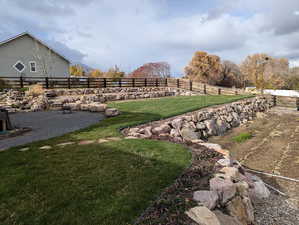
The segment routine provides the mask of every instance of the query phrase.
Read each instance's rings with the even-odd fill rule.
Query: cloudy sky
[[[105,70],[116,64],[122,69],[128,72],[147,62],[166,61],[170,63],[174,75],[182,74],[184,67],[192,57],[194,52],[200,50],[219,55],[223,59],[227,59],[239,63],[248,55],[262,52],[278,57],[287,57],[293,65],[299,64],[299,0],[160,0],[42,0],[36,1],[14,0],[0,0],[0,41],[27,30],[48,44],[74,62],[81,62],[95,68]]]

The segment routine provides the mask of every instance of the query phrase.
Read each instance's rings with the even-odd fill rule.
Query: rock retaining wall
[[[56,89],[46,90],[46,94],[53,97],[61,96],[80,95],[89,95],[96,94],[96,95],[112,93],[113,94],[120,94],[124,95],[130,93],[134,95],[137,93],[153,93],[157,92],[158,93],[160,92],[165,93],[169,95],[176,95],[174,94],[183,95],[187,95],[196,94],[196,92],[188,91],[189,90],[180,89],[169,87],[114,87],[108,88],[110,87],[106,88],[98,88],[76,89]]]
[[[61,89],[45,90],[43,95],[33,96],[27,93],[13,90],[10,90],[4,93],[0,93],[0,106],[7,108],[10,112],[23,111],[38,111],[55,108],[60,109],[68,103],[75,110],[81,110],[81,104],[83,110],[86,110],[86,105],[90,105],[94,103],[100,104],[109,101],[126,100],[135,99],[154,98],[172,96],[185,96],[198,95],[198,93],[181,89],[160,87],[128,88],[125,87],[121,88],[114,88],[82,89]]]
[[[221,106],[204,109],[168,119],[159,121],[125,130],[125,133],[129,136],[141,138],[159,138],[171,140],[177,142],[190,142],[202,139],[205,139],[211,136],[215,136],[224,134],[228,130],[241,124],[253,119],[257,113],[265,111],[274,106],[273,98],[270,96],[260,96],[257,97],[239,101]]]

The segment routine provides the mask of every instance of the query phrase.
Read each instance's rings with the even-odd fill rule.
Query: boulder
[[[89,104],[89,110],[92,112],[105,112],[105,111],[107,107],[107,106],[106,104],[96,103],[93,103]]]
[[[257,180],[259,181],[254,181],[253,184],[253,188],[249,189],[249,191],[250,195],[253,200],[257,199],[261,199],[268,198],[270,196],[270,192],[262,180]]]
[[[120,114],[119,110],[115,108],[107,108],[105,111],[105,115],[108,117],[112,117],[116,116]]]
[[[218,219],[221,225],[242,225],[238,220],[233,217],[230,216],[223,213],[219,210],[214,210],[216,211],[213,211],[216,216]]]
[[[167,123],[163,124],[159,126],[152,129],[152,133],[158,135],[168,133],[170,133],[171,129],[171,127],[167,124],[165,124]]]
[[[239,171],[237,168],[233,167],[224,167],[219,171],[222,173],[229,177],[231,177],[229,178],[233,181],[238,181],[240,180],[240,176]]]
[[[221,135],[225,134],[225,133],[228,129],[228,125],[223,120],[219,119],[216,121],[217,129],[217,135]]]
[[[221,159],[217,161],[217,164],[224,167],[228,167],[232,165],[232,163],[230,159],[226,158],[225,159]]]
[[[213,119],[209,120],[207,120],[206,119],[205,124],[207,128],[207,132],[209,136],[214,136],[218,134],[217,130],[218,130],[216,123],[217,122]]]
[[[211,210],[215,208],[217,204],[219,198],[217,192],[213,191],[197,191],[193,193],[193,199],[196,201],[201,203],[206,207]]]
[[[206,127],[205,123],[201,122],[200,122],[196,124],[196,128],[200,130],[204,130]]]
[[[89,105],[87,104],[81,104],[80,108],[82,112],[83,111],[89,111]]]
[[[218,194],[220,198],[220,202],[223,205],[233,198],[236,194],[237,191],[236,186],[232,181],[228,179],[224,179],[220,177],[214,177],[216,178],[212,178],[209,182],[210,182],[210,190],[212,191],[216,191]]]
[[[229,214],[234,217],[243,224],[245,225],[254,223],[254,210],[251,202],[249,198],[237,196],[231,201],[227,204],[226,208]]]
[[[192,208],[185,213],[193,220],[197,223],[201,225],[221,225],[215,214],[211,211],[208,208],[199,206],[200,207],[196,207]]]
[[[194,129],[186,127],[184,127],[181,131],[181,133],[180,131],[182,137],[185,141],[189,141],[196,140],[201,138],[201,134],[199,132],[195,132]]]

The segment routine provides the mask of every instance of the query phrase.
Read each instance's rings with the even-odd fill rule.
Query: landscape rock
[[[119,109],[113,108],[108,108],[105,110],[105,115],[108,117],[112,117],[117,116],[121,113],[117,110]]]
[[[182,137],[185,141],[189,141],[196,140],[201,138],[201,134],[199,132],[195,132],[194,129],[186,127],[184,127],[181,131],[181,133],[180,131]]]
[[[217,161],[217,164],[224,167],[228,167],[231,166],[231,160],[228,158],[223,158],[225,159],[221,159]]]
[[[242,225],[238,220],[233,217],[230,216],[225,214],[218,210],[214,210],[216,211],[213,211],[216,216],[218,219],[221,225]]]
[[[217,192],[213,191],[197,191],[193,193],[193,199],[196,201],[201,203],[206,207],[211,210],[215,208],[217,204],[219,198]]]
[[[159,126],[152,129],[152,133],[158,135],[168,133],[171,131],[171,127],[167,124],[163,124]]]
[[[253,224],[254,222],[254,210],[252,205],[250,199],[245,197],[243,198],[242,198],[239,196],[238,196],[233,199],[227,204],[226,208],[229,214],[234,217],[244,225]]]
[[[106,104],[97,103],[93,102],[95,103],[89,104],[89,111],[92,112],[104,112],[106,110],[107,106]]]
[[[221,225],[218,219],[214,213],[208,209],[209,208],[198,206],[200,207],[196,207],[192,208],[188,211],[186,213],[190,218],[196,222],[201,225]]]
[[[270,194],[270,192],[266,186],[265,185],[263,181],[259,180],[260,181],[254,181],[253,184],[253,188],[252,188],[249,190],[251,198],[254,200],[256,199],[260,199],[269,198]]]
[[[220,172],[225,174],[226,176],[231,177],[229,178],[233,181],[238,181],[240,180],[240,176],[239,171],[237,168],[233,167],[223,167],[220,171]]]
[[[233,198],[235,196],[236,192],[237,191],[236,186],[232,181],[228,179],[224,179],[220,177],[214,177],[216,178],[212,178],[209,182],[210,182],[210,190],[212,191],[216,191],[218,194],[220,198],[220,203],[223,205]]]

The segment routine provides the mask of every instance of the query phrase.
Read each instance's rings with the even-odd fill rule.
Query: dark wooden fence
[[[244,89],[227,88],[209,85],[185,79],[163,78],[86,78],[64,77],[0,77],[2,79],[7,81],[8,87],[15,88],[24,88],[29,86],[33,84],[41,84],[45,89],[64,88],[72,89],[73,88],[98,88],[121,87],[172,87],[184,89],[192,91],[200,92],[204,94],[219,95],[235,95],[244,93]]]

